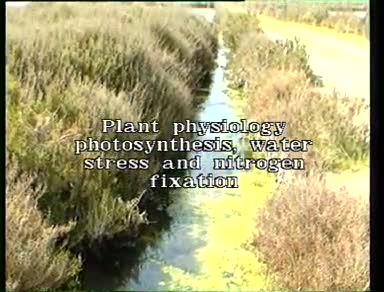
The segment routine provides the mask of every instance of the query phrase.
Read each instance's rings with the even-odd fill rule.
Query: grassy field
[[[95,249],[105,241],[122,232],[134,238],[140,236],[140,227],[147,223],[146,206],[138,206],[138,198],[146,187],[147,179],[158,170],[159,158],[153,160],[149,168],[137,171],[120,171],[86,172],[82,166],[82,160],[96,155],[74,155],[73,140],[91,137],[107,140],[115,138],[152,140],[169,137],[171,122],[194,117],[201,99],[193,93],[201,87],[205,87],[214,64],[216,41],[214,28],[180,8],[163,8],[121,3],[83,3],[79,4],[33,3],[22,9],[7,8],[7,43],[6,48],[7,68],[7,174],[7,222],[6,281],[7,289],[15,291],[58,288],[74,279],[81,267],[81,260],[77,260],[77,252],[87,248]],[[159,120],[161,133],[136,135],[100,134],[100,120],[107,117],[133,122]],[[104,153],[110,158],[141,159],[144,155],[139,153]]]
[[[367,289],[369,282],[369,208],[367,176],[352,183],[350,182],[361,175],[350,174],[350,170],[368,166],[369,144],[369,120],[366,115],[369,106],[363,98],[350,98],[336,92],[330,94],[324,93],[317,79],[316,70],[312,70],[305,47],[298,41],[272,41],[262,32],[263,28],[252,14],[241,15],[228,13],[222,20],[226,40],[231,46],[232,52],[229,76],[232,82],[231,86],[234,100],[249,121],[279,120],[288,122],[288,137],[299,139],[311,139],[314,143],[313,150],[302,154],[307,164],[307,170],[300,173],[286,173],[276,176],[278,186],[267,199],[261,210],[255,211],[254,235],[252,241],[255,253],[265,266],[264,274],[269,275],[269,279],[267,289],[296,289],[329,291],[340,290],[358,290]],[[355,187],[359,181],[359,188]]]

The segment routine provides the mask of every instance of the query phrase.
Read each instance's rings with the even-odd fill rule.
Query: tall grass
[[[288,41],[284,43],[270,41],[262,34],[257,26],[246,26],[248,30],[231,29],[234,24],[224,21],[229,41],[234,38],[240,41],[232,50],[229,77],[233,88],[240,92],[243,113],[248,120],[263,121],[287,121],[287,130],[284,136],[290,139],[309,139],[313,141],[313,145],[309,151],[304,153],[282,153],[283,156],[296,157],[304,157],[307,169],[302,173],[282,174],[277,189],[268,198],[266,204],[256,215],[255,234],[251,241],[258,255],[264,262],[271,280],[270,289],[276,290],[287,289],[319,290],[326,291],[366,289],[369,283],[369,245],[368,200],[353,195],[342,190],[331,191],[323,178],[329,172],[336,172],[344,170],[352,165],[368,159],[369,151],[369,108],[365,101],[352,97],[342,96],[336,92],[332,94],[324,94],[318,89],[319,80],[310,67],[305,49],[299,42]]]
[[[159,155],[152,157],[149,169],[120,171],[85,171],[82,166],[82,159],[94,157],[100,154],[74,155],[74,140],[92,137],[101,140],[108,140],[117,137],[123,140],[152,140],[169,138],[172,122],[193,118],[197,110],[196,106],[201,100],[194,95],[194,90],[205,85],[213,67],[216,48],[216,40],[214,28],[180,8],[164,8],[118,3],[77,3],[69,4],[47,3],[34,3],[24,9],[7,11],[7,137],[6,146],[10,159],[19,165],[20,173],[30,173],[44,189],[39,192],[38,207],[35,212],[40,212],[47,224],[64,225],[73,222],[70,229],[64,232],[68,248],[83,246],[97,247],[100,242],[122,232],[134,237],[140,235],[140,225],[147,223],[145,207],[138,208],[138,197],[147,186],[147,179],[159,169],[160,160],[166,157]],[[133,122],[158,120],[161,131],[157,133],[128,135],[116,134],[100,134],[100,120],[104,118],[120,119]],[[102,154],[110,158],[141,159],[146,157],[140,153],[111,153]],[[10,226],[7,236],[14,236],[15,229]],[[47,281],[46,287],[54,288],[56,283]],[[25,251],[25,258],[33,256],[33,251]],[[32,222],[25,231],[30,234],[29,228],[35,228]],[[49,254],[43,246],[40,252]],[[24,191],[26,197],[29,191],[27,186]],[[26,277],[33,276],[26,271]],[[37,229],[35,236],[40,236]],[[16,270],[9,273],[20,273]]]

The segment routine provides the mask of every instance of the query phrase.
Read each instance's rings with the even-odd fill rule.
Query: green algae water
[[[144,236],[145,244],[140,248],[127,247],[113,254],[110,249],[97,261],[87,266],[85,276],[86,288],[122,291],[230,291],[253,291],[262,289],[266,284],[266,279],[263,274],[263,267],[252,250],[248,246],[248,241],[252,236],[254,225],[253,219],[257,210],[272,188],[268,183],[272,181],[265,172],[242,172],[234,170],[213,170],[213,159],[226,157],[225,153],[204,152],[192,153],[188,154],[191,158],[198,153],[201,157],[201,170],[189,170],[187,175],[195,176],[201,173],[226,176],[235,175],[239,177],[240,187],[233,189],[182,188],[169,191],[174,202],[159,217],[159,221],[154,224],[153,231]],[[229,53],[220,35],[217,63],[209,96],[200,113],[198,120],[204,122],[213,122],[225,119],[229,121],[240,121],[228,93],[225,72]],[[224,133],[208,133],[203,136],[197,136],[196,139],[206,140],[218,138],[238,141],[240,134]]]

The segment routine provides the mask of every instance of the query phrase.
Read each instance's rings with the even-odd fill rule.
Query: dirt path
[[[349,34],[342,34],[327,28],[313,26],[305,24],[281,21],[266,16],[260,15],[261,26],[267,35],[273,39],[282,39],[286,38],[293,39],[297,36],[301,41],[305,45],[310,56],[310,65],[317,74],[323,77],[325,85],[329,90],[334,88],[338,91],[351,97],[357,96],[369,99],[369,72],[370,68],[369,49],[369,41],[360,36]]]

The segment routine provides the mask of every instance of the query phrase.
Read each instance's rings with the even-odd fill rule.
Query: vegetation
[[[142,227],[148,223],[149,201],[161,205],[162,199],[143,199],[149,177],[158,171],[160,160],[173,157],[171,153],[154,153],[149,169],[135,170],[85,171],[82,166],[84,158],[97,158],[98,153],[74,155],[74,140],[90,137],[100,140],[154,140],[170,138],[171,122],[194,118],[202,99],[194,93],[207,86],[214,63],[217,45],[215,28],[176,5],[165,5],[166,9],[148,3],[143,4],[112,3],[32,4],[23,10],[7,10],[7,113],[6,266],[7,290],[18,291],[54,289],[75,285],[82,266],[80,252],[102,250],[103,243],[118,236],[141,244],[148,235]],[[163,267],[163,272],[171,277],[170,289],[245,289],[270,285],[269,289],[346,290],[367,288],[369,270],[368,201],[343,190],[330,189],[324,177],[353,165],[367,162],[369,145],[368,107],[363,100],[344,97],[337,93],[323,94],[321,88],[322,82],[309,66],[307,50],[298,40],[272,41],[264,36],[257,18],[251,14],[234,15],[226,14],[221,19],[223,36],[232,53],[229,68],[230,87],[238,93],[243,113],[249,121],[285,121],[288,125],[286,137],[292,139],[311,139],[315,143],[309,152],[297,154],[305,158],[307,170],[301,173],[283,173],[276,184],[274,175],[263,173],[242,173],[243,188],[222,196],[220,201],[203,195],[199,207],[194,200],[191,205],[195,215],[190,236],[197,242],[202,236],[208,243],[194,255],[203,262],[200,275],[174,266]],[[100,133],[100,120],[107,117],[136,122],[159,120],[161,133],[127,135]],[[328,9],[303,13],[298,8],[290,13],[293,20],[322,25],[330,17]],[[101,154],[111,158],[138,159],[148,158],[141,153],[110,153]],[[251,248],[243,244],[252,229]],[[259,269],[270,275],[266,282]],[[254,223],[251,219],[260,205]]]
[[[334,29],[342,33],[351,33],[361,35],[369,39],[369,18],[368,14],[363,19],[356,16],[352,10],[339,9],[334,12],[335,8],[331,5],[316,5],[293,3],[285,6],[283,5],[274,5],[254,3],[248,6],[251,10],[259,13],[264,14],[284,20],[307,23],[313,25],[322,26]]]
[[[277,191],[267,202],[256,218],[256,230],[254,238],[254,244],[261,258],[268,266],[276,289],[294,289],[330,291],[361,291],[368,288],[369,278],[369,227],[368,200],[354,197],[342,190],[335,193],[328,189],[319,174],[313,173],[308,176],[296,176]]]
[[[227,46],[232,50],[236,50],[238,46],[241,42],[240,39],[243,35],[243,34],[252,30],[258,33],[262,32],[261,28],[259,27],[259,23],[258,19],[248,14],[237,14],[239,15],[231,14],[223,14],[220,19],[221,22],[229,25],[223,25],[222,28],[223,33],[225,36],[225,41]]]
[[[79,4],[35,3],[21,10],[11,9],[7,12],[7,153],[9,157],[8,172],[17,167],[17,183],[8,183],[7,202],[7,231],[7,286],[12,290],[27,290],[35,288],[56,288],[78,272],[78,263],[66,252],[78,247],[96,248],[105,240],[123,232],[134,238],[140,236],[140,227],[147,222],[145,205],[138,206],[139,195],[145,190],[148,178],[157,171],[161,155],[155,155],[149,169],[141,170],[87,172],[82,167],[82,159],[95,157],[100,154],[74,155],[74,140],[93,137],[102,141],[117,138],[151,140],[170,137],[171,122],[194,117],[201,98],[197,98],[193,91],[205,86],[214,65],[216,42],[214,28],[180,8],[162,8],[120,3],[83,3]],[[136,122],[158,119],[161,132],[143,135],[100,134],[100,120],[107,117]],[[109,158],[141,159],[146,157],[140,153],[104,153]],[[36,274],[47,276],[40,281],[36,282]],[[21,220],[28,220],[28,224],[17,224]],[[28,199],[21,203],[23,197]]]
[[[7,165],[6,184],[6,240],[7,244],[6,253],[6,275],[7,281],[6,286],[7,290],[20,291],[26,288],[35,290],[36,289],[58,288],[66,281],[70,280],[79,270],[80,262],[62,248],[55,249],[52,243],[63,232],[67,232],[71,225],[63,226],[52,226],[47,223],[38,209],[36,200],[43,190],[40,186],[33,187],[35,178],[25,173],[20,175],[18,166],[13,162],[9,162]]]
[[[281,154],[305,158],[307,169],[301,173],[284,173],[278,177],[278,188],[268,198],[264,207],[257,214],[255,224],[255,234],[251,243],[255,251],[266,267],[266,274],[270,275],[270,289],[294,289],[335,291],[341,289],[365,289],[369,281],[369,247],[368,200],[342,190],[331,190],[323,179],[329,172],[337,172],[351,166],[368,160],[369,146],[368,106],[364,100],[341,96],[336,92],[329,94],[322,93],[319,83],[309,66],[304,47],[298,41],[274,42],[267,39],[260,31],[255,20],[250,19],[255,16],[248,15],[243,21],[251,23],[242,25],[250,29],[238,31],[240,25],[224,20],[224,37],[233,50],[230,66],[230,74],[231,86],[238,92],[237,97],[241,102],[243,113],[248,120],[263,121],[286,121],[288,129],[285,136],[291,139],[310,139],[315,143],[310,152],[299,154],[295,153]],[[240,41],[233,47],[230,41],[235,38]]]

